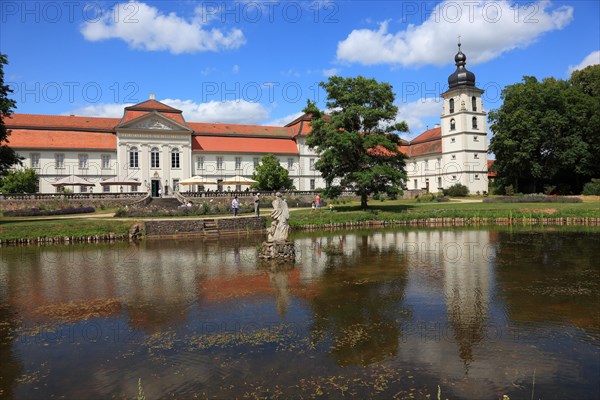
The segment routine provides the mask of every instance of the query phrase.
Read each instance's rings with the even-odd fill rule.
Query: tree
[[[500,108],[489,113],[490,127],[494,135],[490,142],[489,152],[495,154],[494,169],[497,173],[497,179],[501,186],[512,185],[517,192],[542,192],[544,187],[555,186],[559,193],[578,193],[582,190],[583,184],[593,177],[600,176],[600,165],[597,161],[600,156],[600,97],[595,93],[600,83],[600,66],[593,66],[574,74],[569,81],[546,78],[540,82],[534,77],[524,76],[523,82],[505,87],[502,92],[503,104]]]
[[[38,189],[38,175],[34,169],[27,169],[23,170],[10,170],[4,177],[0,179],[0,192],[5,193],[35,193]]]
[[[399,150],[400,138],[396,132],[406,132],[408,128],[405,122],[395,123],[398,108],[393,104],[394,96],[391,85],[362,77],[348,78],[333,76],[328,81],[319,83],[327,93],[326,107],[331,111],[327,115],[319,110],[314,102],[309,101],[303,112],[312,115],[312,130],[307,139],[307,144],[319,154],[319,159],[314,166],[320,172],[326,182],[325,194],[329,197],[336,197],[344,190],[353,190],[361,199],[361,208],[367,208],[368,196],[384,193],[394,197],[401,192],[400,188],[406,180],[405,165],[405,157]]]
[[[8,136],[10,135],[10,131],[6,128],[4,120],[12,114],[12,108],[16,107],[16,102],[13,100],[8,98],[8,94],[14,92],[8,87],[10,86],[4,84],[4,75],[3,66],[8,63],[6,55],[0,52],[0,176],[4,176],[11,167],[16,164],[21,164],[21,159],[15,151],[7,145],[9,143]]]
[[[260,190],[271,191],[294,188],[292,180],[288,177],[289,173],[286,169],[281,166],[278,158],[273,154],[268,154],[261,158],[261,163],[256,167],[256,171],[251,178],[259,182],[253,186]]]

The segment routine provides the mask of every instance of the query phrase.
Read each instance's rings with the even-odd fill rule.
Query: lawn
[[[291,212],[290,225],[297,227],[311,224],[318,225],[334,223],[355,222],[374,220],[390,221],[429,218],[534,218],[547,217],[551,218],[570,217],[600,217],[600,205],[596,203],[493,203],[471,202],[417,202],[413,200],[378,201],[370,200],[368,210],[360,210],[358,201],[334,206],[332,212],[326,207],[319,212],[313,213],[309,210],[296,210]]]
[[[54,237],[62,236],[85,237],[90,236],[107,234],[111,232],[117,235],[124,235],[128,234],[130,226],[136,221],[132,220],[122,221],[123,220],[98,219],[59,219],[48,217],[50,218],[36,220],[14,219],[6,219],[0,218],[0,239],[5,240],[21,238]]]

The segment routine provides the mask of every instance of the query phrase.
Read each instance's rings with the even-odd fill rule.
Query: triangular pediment
[[[175,121],[170,118],[164,116],[157,112],[152,112],[122,124],[116,128],[120,130],[166,131],[172,131],[183,132],[181,131],[191,132],[190,128]]]

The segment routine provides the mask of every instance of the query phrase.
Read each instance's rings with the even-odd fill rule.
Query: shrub
[[[456,184],[446,189],[443,189],[443,192],[444,196],[459,197],[464,197],[468,195],[469,191],[468,187],[459,183]]]
[[[592,179],[591,182],[586,183],[584,186],[582,194],[585,195],[600,195],[600,179]]]

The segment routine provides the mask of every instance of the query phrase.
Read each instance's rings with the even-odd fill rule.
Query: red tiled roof
[[[383,157],[393,157],[397,156],[398,153],[390,150],[380,145],[367,149],[367,153],[372,156]],[[397,149],[400,150],[400,148]]]
[[[488,173],[488,177],[491,178],[495,178],[497,175],[496,171],[492,170],[492,167],[495,160],[489,160],[487,161]]]
[[[142,117],[149,114],[154,113],[154,111],[127,110],[124,115],[119,125],[125,124],[131,121]],[[158,114],[165,117],[175,121],[180,124],[185,126],[187,125],[183,118],[182,114],[178,113],[158,112]]]
[[[413,144],[421,142],[430,140],[441,139],[441,128],[439,127],[435,127],[424,132],[412,140],[410,143]]]
[[[214,135],[229,135],[252,136],[267,136],[292,137],[292,129],[285,127],[264,126],[252,125],[224,124],[210,123],[188,122],[187,124],[196,134],[205,135],[203,134]]]
[[[152,111],[169,112],[183,113],[182,111],[157,101],[153,99],[151,99],[141,103],[131,106],[125,108],[126,111],[129,110]]]
[[[259,138],[232,137],[214,136],[199,136],[197,135],[192,137],[192,151],[220,152],[260,153],[271,153],[298,154],[298,148],[296,144],[292,139]]]
[[[119,122],[120,118],[111,118],[72,116],[59,116],[49,115],[27,114],[12,114],[11,117],[4,119],[7,129],[24,128],[42,128],[46,130],[59,129],[78,129],[92,131],[109,131],[114,132],[114,129]]]
[[[33,130],[23,129],[14,129],[8,139],[10,142],[10,146],[16,149],[23,148],[28,148],[69,149],[73,148],[78,149],[116,150],[116,135],[111,133],[87,131],[55,130],[43,130],[37,129]]]
[[[404,142],[400,147],[400,151],[410,157],[414,157],[429,154],[442,153],[441,128],[437,127],[425,131],[410,142]]]

